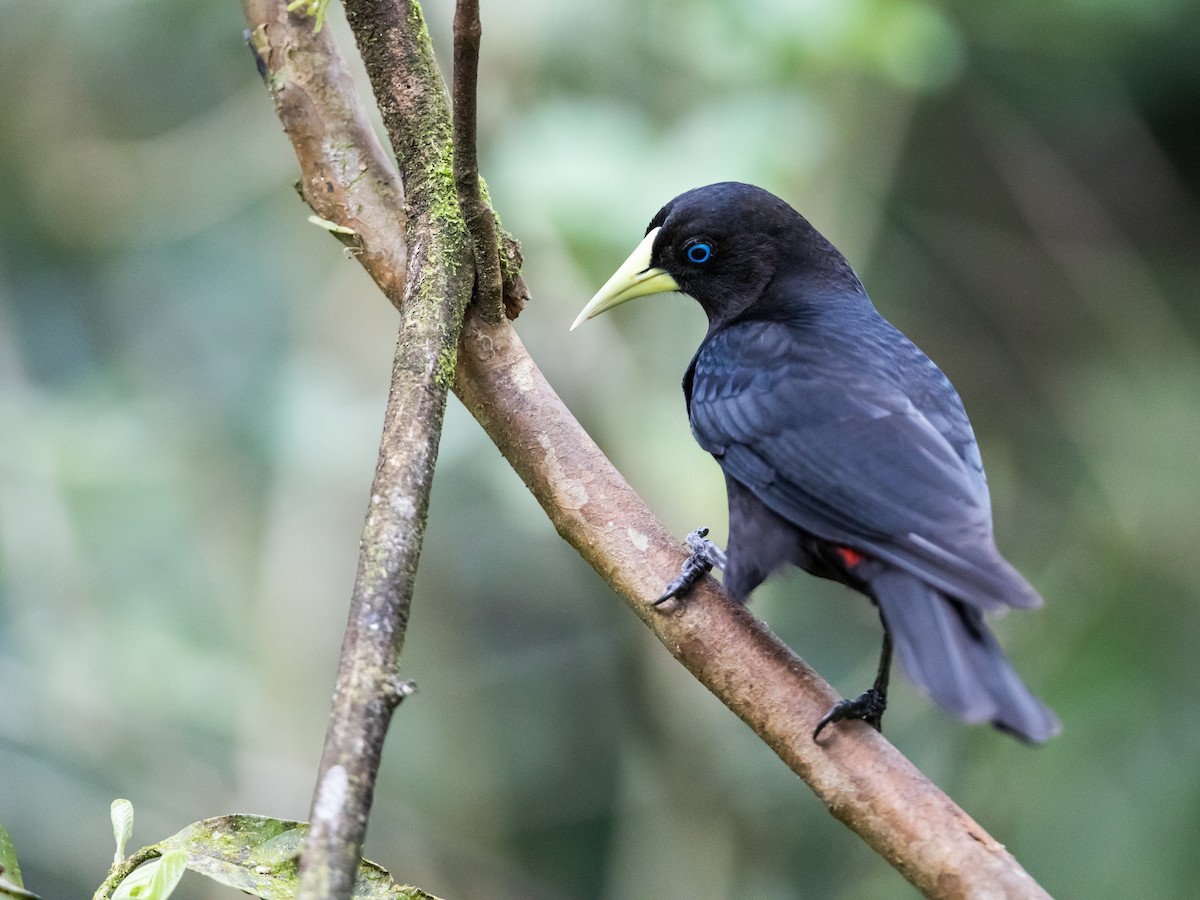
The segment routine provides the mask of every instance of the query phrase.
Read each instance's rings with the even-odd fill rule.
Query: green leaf
[[[124,847],[133,832],[134,812],[132,803],[125,799],[118,799],[113,801],[110,807],[110,815],[117,847],[114,857],[114,865],[120,862],[125,858]]]
[[[356,233],[353,229],[343,226],[314,214],[307,217],[307,221],[332,233],[348,235],[355,235]]]
[[[159,858],[148,861],[137,868],[120,883],[113,895],[113,900],[166,900],[174,891],[188,866],[188,855],[182,850],[172,850],[165,853]]]
[[[247,815],[231,815],[204,820],[189,826],[158,844],[145,848],[133,856],[180,853],[186,856],[186,867],[219,883],[267,900],[292,900],[298,887],[298,859],[309,827],[306,823]],[[385,870],[366,860],[360,863],[354,894],[355,900],[438,900],[431,895],[414,887],[397,885]],[[113,893],[107,882],[96,893],[95,898],[111,897],[144,900],[152,896],[148,893]],[[144,864],[134,871],[135,876],[150,864]]]
[[[22,898],[22,900],[39,900],[38,896],[24,889],[23,883],[15,851],[8,833],[4,826],[0,824],[0,897]]]
[[[20,900],[40,900],[39,896],[26,890],[21,886],[9,881],[4,875],[0,875],[0,897],[10,898],[20,898]]]
[[[361,249],[363,245],[361,237],[352,229],[315,215],[308,215],[307,221],[331,233],[344,246],[355,249]]]
[[[8,833],[4,826],[0,823],[0,871],[10,883],[17,887],[24,887],[15,851]]]

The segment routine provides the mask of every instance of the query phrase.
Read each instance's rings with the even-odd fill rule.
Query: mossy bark
[[[453,382],[462,317],[474,285],[473,255],[465,221],[459,209],[453,171],[452,127],[445,90],[419,4],[346,0],[344,7],[366,66],[399,165],[404,195],[404,255],[393,272],[405,272],[399,299],[400,323],[380,451],[362,537],[359,563],[328,729],[310,816],[312,827],[301,863],[300,898],[349,897],[358,864],[384,740],[394,708],[407,691],[399,676],[399,663],[421,549],[448,388]],[[362,234],[365,253],[372,251],[374,233]]]

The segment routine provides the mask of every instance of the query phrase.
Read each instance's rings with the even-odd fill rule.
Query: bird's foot
[[[704,527],[691,532],[685,540],[690,551],[690,556],[681,567],[680,575],[668,584],[664,593],[652,604],[658,606],[673,598],[686,594],[701,577],[715,568],[723,569],[726,562],[725,553],[712,541],[707,539],[708,528]]]
[[[813,741],[817,740],[823,729],[828,725],[845,720],[862,720],[880,732],[882,717],[886,707],[886,694],[873,686],[856,698],[842,700],[833,706],[819,722],[813,733]]]

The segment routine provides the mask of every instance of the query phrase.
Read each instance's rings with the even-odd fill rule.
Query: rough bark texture
[[[349,897],[360,857],[384,740],[394,708],[409,690],[399,676],[399,657],[407,624],[448,389],[453,380],[458,334],[475,277],[469,247],[454,196],[448,106],[418,5],[346,1],[347,16],[355,32],[400,163],[408,206],[399,210],[400,183],[370,131],[326,30],[314,36],[310,21],[288,19],[283,4],[246,0],[253,45],[267,69],[266,79],[303,166],[303,193],[320,216],[355,229],[355,250],[398,308],[401,318],[379,458],[372,489],[326,739],[310,814],[312,827],[301,861],[300,898]],[[404,244],[396,241],[403,224]]]
[[[508,322],[491,323],[472,310],[462,331],[456,365],[439,373],[456,391],[538,499],[560,533],[630,605],[673,654],[774,749],[832,811],[927,896],[945,898],[1043,898],[1048,896],[1004,849],[878,734],[861,723],[842,723],[818,745],[810,737],[814,725],[838,695],[747,611],[728,600],[713,579],[703,579],[684,603],[659,611],[649,605],[685,559],[682,545],[655,518],[573,418],[541,374]],[[286,128],[312,132],[292,136],[304,172],[319,171],[336,180],[342,171],[330,158],[306,158],[306,154],[328,154],[327,147],[358,146],[369,160],[370,129],[362,116],[338,120],[336,110],[354,105],[349,98],[323,112],[319,98],[343,89],[323,82],[323,72],[340,72],[335,49],[321,40],[320,52],[331,57],[289,77],[289,89],[304,90],[316,110],[315,116],[284,117],[283,87],[269,79]],[[415,130],[398,148],[414,217],[409,222],[409,264],[400,343],[413,339],[418,361],[435,346],[418,342],[410,301],[437,281],[422,282],[420,272],[441,272],[442,285],[462,290],[463,275],[451,285],[430,246],[444,248],[432,232],[446,222],[430,212],[437,203],[412,204],[414,181],[429,177],[430,144],[419,148]],[[364,250],[358,257],[371,269],[369,251],[387,244],[387,223],[401,217],[390,179],[375,176],[334,185],[333,191],[348,191],[349,202],[377,206],[379,215],[356,214]],[[409,97],[440,89],[436,70],[423,60],[363,50],[376,87],[408,85]],[[383,575],[400,559],[416,562],[389,531],[374,537],[370,515],[364,541],[380,540],[379,551],[365,549],[359,582],[382,578],[381,590],[396,591]],[[388,488],[373,492],[372,513],[405,504],[406,489],[422,484],[387,474],[393,463],[381,452],[380,470]],[[285,16],[267,31],[271,44],[312,40],[303,22],[289,23]],[[354,631],[395,628],[381,619],[386,605],[366,604],[375,617],[352,617],[347,646]],[[390,273],[371,272],[385,289],[405,270],[404,258],[393,250]],[[386,29],[356,26],[360,46],[386,44]],[[381,738],[390,708],[377,703],[369,712],[381,720],[369,730]],[[455,197],[448,165],[436,188],[440,196]],[[285,0],[246,0],[248,8],[282,9]],[[462,226],[457,222],[449,231],[462,259]],[[362,683],[386,695],[389,683],[372,677]],[[428,139],[442,141],[449,118]],[[308,65],[306,56],[292,53],[292,66]],[[402,581],[410,586],[413,568],[403,568]],[[421,458],[422,473],[432,467],[432,455]],[[374,7],[373,3],[357,0],[347,7]],[[337,210],[320,215],[341,223]],[[384,443],[404,438],[388,431]],[[387,422],[394,423],[394,396]],[[391,122],[403,121],[392,107]],[[423,91],[414,82],[429,78]],[[506,271],[505,289],[514,282]]]
[[[404,296],[406,247],[403,214],[403,190],[398,173],[372,128],[364,127],[368,116],[328,28],[314,35],[310,19],[299,14],[289,15],[279,0],[244,0],[250,43],[265,70],[264,80],[270,91],[286,135],[291,140],[301,166],[300,193],[316,215],[354,232],[345,242],[395,307],[400,308]],[[361,236],[371,235],[368,243]]]
[[[454,20],[453,130],[454,134],[454,175],[458,200],[471,235],[476,275],[475,298],[482,317],[488,322],[497,323],[506,312],[502,299],[501,272],[498,249],[498,226],[492,210],[483,199],[476,147],[476,96],[479,53],[482,31],[477,0],[458,0]]]

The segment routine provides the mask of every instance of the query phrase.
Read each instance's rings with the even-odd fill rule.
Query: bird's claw
[[[818,723],[812,735],[814,742],[826,726],[844,720],[862,720],[880,732],[882,717],[886,707],[886,695],[873,686],[855,699],[844,699],[835,704]]]
[[[714,567],[723,569],[726,561],[725,553],[712,541],[707,539],[708,528],[704,527],[691,532],[685,540],[691,554],[681,567],[680,575],[669,583],[664,592],[652,605],[658,606],[673,598],[686,594],[702,576],[711,571]]]

